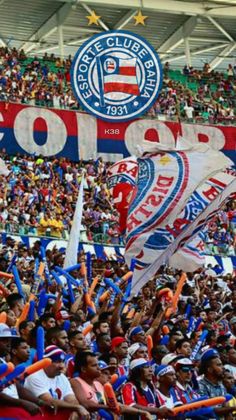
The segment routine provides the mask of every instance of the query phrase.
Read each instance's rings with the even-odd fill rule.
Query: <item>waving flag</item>
[[[201,242],[197,243],[190,242],[201,230],[207,221],[211,219],[217,211],[222,202],[236,189],[236,178],[234,174],[223,172],[233,163],[220,152],[210,149],[206,144],[200,144],[188,149],[187,143],[181,151],[161,152],[145,155],[137,160],[138,170],[134,171],[134,176],[137,175],[132,184],[132,190],[126,203],[128,210],[126,225],[126,245],[125,258],[128,265],[133,257],[136,262],[132,283],[132,294],[136,293],[156,272],[161,265],[169,262],[172,256],[172,261],[182,269],[188,267],[192,270],[204,262],[201,253]],[[123,161],[117,163],[111,176],[113,194],[115,190],[116,180],[119,180],[118,173]],[[190,264],[190,255],[192,259]],[[128,174],[124,173],[123,177]]]
[[[181,248],[178,249],[169,259],[169,265],[174,268],[183,270],[186,272],[192,272],[205,265],[205,261],[206,261],[204,253],[204,243],[201,237],[201,231],[197,236],[192,239],[190,243],[186,244]]]
[[[220,172],[200,185],[192,194],[183,209],[171,223],[166,222],[153,230],[144,244],[140,253],[136,258],[136,264],[133,277],[132,290],[133,294],[139,291],[142,286],[153,276],[161,265],[167,263],[177,249],[189,243],[195,235],[199,233],[204,227],[216,214],[220,206],[232,192],[236,190],[236,177],[222,172]]]
[[[137,68],[136,58],[123,59],[115,56],[105,55],[101,57],[98,57],[97,62],[99,69],[100,75],[102,79],[103,89],[104,94],[112,92],[120,92],[124,93],[138,96],[140,93],[137,78],[137,73],[136,66]]]

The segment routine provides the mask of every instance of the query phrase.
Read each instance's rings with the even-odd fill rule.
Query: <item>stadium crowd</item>
[[[236,89],[235,66],[229,65],[227,73],[212,71],[206,63],[202,70],[184,67],[182,73],[171,70],[168,61],[164,66],[164,74],[163,87],[158,99],[147,115],[160,118],[185,120],[189,122],[228,123],[234,122],[235,116],[235,93]],[[4,101],[65,109],[79,109],[79,105],[73,95],[71,88],[70,77],[71,57],[63,61],[51,54],[49,57],[47,53],[41,58],[37,57],[26,57],[24,51],[0,47],[0,100]]]
[[[0,193],[0,223],[1,229],[9,233],[17,233],[21,235],[49,236],[50,237],[68,239],[70,226],[72,221],[78,194],[78,187],[84,174],[84,209],[81,232],[81,241],[88,242],[99,242],[115,244],[122,244],[122,238],[119,233],[118,217],[112,206],[106,184],[106,170],[109,165],[100,158],[96,161],[81,162],[76,163],[64,158],[58,159],[50,159],[42,157],[19,156],[11,157],[1,151],[1,156],[7,165],[10,172],[6,183],[2,183]]]
[[[28,156],[22,156],[18,155],[14,157],[8,155],[2,151],[0,156],[6,164],[10,172],[6,183],[2,183],[0,190],[0,229],[8,234],[14,234],[56,238],[61,239],[68,239],[78,194],[79,185],[83,173],[84,177],[84,207],[81,232],[81,242],[104,243],[115,245],[123,245],[123,238],[120,233],[119,228],[118,215],[113,207],[111,198],[106,183],[106,172],[111,164],[100,158],[96,161],[81,162],[76,163],[64,158],[56,159],[41,157],[36,158]],[[205,235],[205,253],[211,255],[234,256],[236,247],[236,200],[231,200],[211,222]]]
[[[210,267],[187,274],[185,279],[181,272],[164,266],[133,298],[129,296],[127,285],[130,276],[123,260],[109,262],[95,259],[89,262],[83,253],[78,254],[78,265],[62,272],[64,254],[55,248],[46,251],[46,260],[39,240],[29,249],[7,236],[6,243],[0,245],[0,277],[1,281],[0,320],[0,354],[2,365],[13,363],[18,374],[15,379],[13,373],[5,379],[0,376],[0,418],[29,419],[49,418],[64,419],[162,419],[172,419],[177,408],[201,397],[205,399],[222,397],[214,408],[204,408],[179,414],[177,419],[234,419],[236,408],[236,301],[235,276],[231,273],[216,274],[217,267]],[[176,309],[172,308],[177,284],[183,278],[183,285]],[[114,406],[114,396],[110,394],[111,382],[117,399]],[[40,359],[42,364],[40,370],[32,369]],[[104,289],[109,277],[109,289]],[[14,277],[8,274],[12,267]],[[229,401],[228,393],[233,397]]]
[[[117,215],[113,207],[106,184],[106,173],[110,164],[101,160],[75,163],[65,158],[51,158],[28,156],[9,156],[2,150],[0,154],[10,172],[8,176],[0,176],[0,227],[8,235],[0,243],[0,419],[53,419],[131,420],[172,419],[184,420],[236,419],[236,302],[235,273],[224,272],[217,266],[209,266],[192,273],[183,273],[164,265],[134,297],[130,292],[131,274],[122,257],[115,261],[107,261],[79,252],[77,266],[64,268],[64,254],[55,245],[53,249],[43,249],[40,237],[68,238],[82,176],[85,188],[81,241],[122,244]],[[63,63],[53,56],[28,60],[23,51],[0,48],[0,100],[66,108],[77,107],[70,88],[69,68],[72,62],[70,58]],[[196,104],[200,103],[215,105],[213,114],[206,108],[206,113],[213,115],[214,122],[218,121],[220,108],[234,107],[234,103],[221,90],[221,96],[207,99],[211,92],[204,87],[217,80],[217,75],[206,68],[201,72],[184,68],[183,75],[197,82],[200,90],[195,95],[180,83],[169,79],[170,70],[167,62],[165,69],[165,84],[159,100],[150,115],[163,114],[169,117],[182,115],[190,121],[202,116]],[[236,235],[236,201],[231,199],[220,211],[208,227],[205,240],[206,254],[235,255]],[[39,237],[30,248],[10,237],[16,233],[20,235],[31,235]],[[233,74],[219,77],[218,84],[234,83],[234,69]],[[193,401],[197,404],[194,409],[183,407]],[[226,116],[234,117],[231,109]],[[204,406],[206,399],[211,406]]]

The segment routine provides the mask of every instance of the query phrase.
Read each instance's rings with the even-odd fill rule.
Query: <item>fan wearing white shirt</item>
[[[68,379],[63,372],[65,368],[65,354],[62,350],[52,344],[51,346],[46,347],[44,357],[52,359],[52,364],[46,368],[39,371],[27,377],[24,385],[26,389],[30,390],[37,397],[46,402],[51,404],[56,409],[61,409],[59,408],[67,409],[77,413],[85,419],[89,419],[90,415],[85,408],[81,406],[75,396]]]

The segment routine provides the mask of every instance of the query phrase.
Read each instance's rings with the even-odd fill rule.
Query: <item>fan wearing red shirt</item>
[[[130,375],[129,382],[126,383],[122,389],[122,398],[125,405],[134,407],[149,412],[153,417],[153,419],[160,418],[165,418],[171,416],[172,414],[171,410],[167,409],[166,407],[158,408],[158,402],[155,389],[152,383],[152,379],[153,373],[152,368],[149,362],[143,358],[139,358],[133,360],[130,365]],[[141,420],[144,420],[144,416],[138,417],[136,418],[141,418]]]

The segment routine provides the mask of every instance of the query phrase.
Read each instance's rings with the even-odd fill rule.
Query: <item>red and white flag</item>
[[[140,93],[139,87],[137,79],[137,62],[136,58],[123,59],[118,57],[105,55],[107,56],[100,57],[101,75],[103,79],[103,90],[104,94],[112,92],[119,92],[138,96]]]

